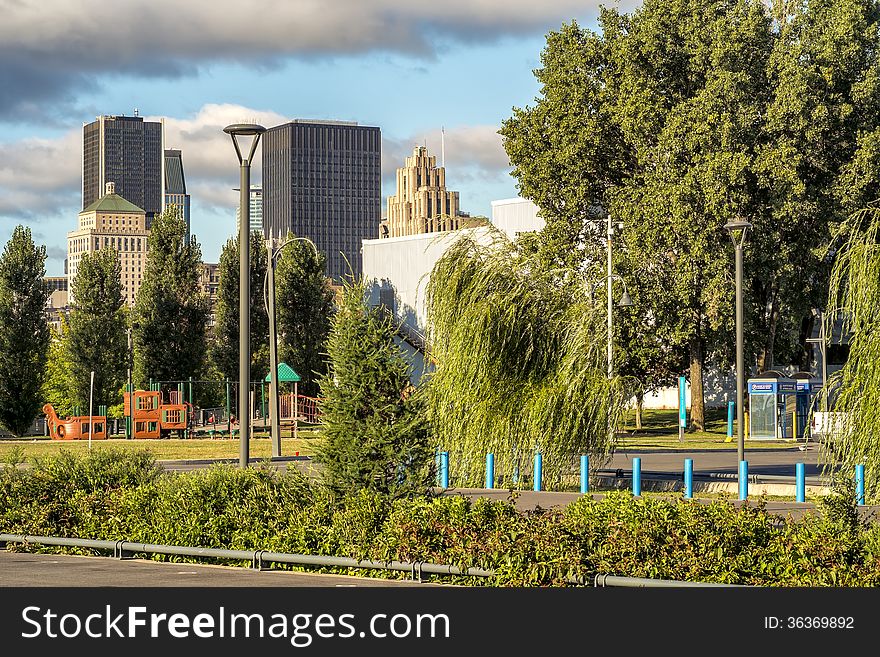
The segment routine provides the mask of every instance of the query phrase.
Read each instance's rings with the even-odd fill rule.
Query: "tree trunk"
[[[644,401],[644,391],[639,391],[636,395],[635,418],[635,430],[642,430],[642,413]]]
[[[697,431],[705,431],[705,409],[703,383],[703,375],[704,357],[702,340],[695,339],[690,342],[690,376],[691,398],[691,414],[690,429]]]
[[[773,290],[768,321],[767,333],[765,337],[765,341],[757,362],[759,372],[768,370],[774,368],[774,353],[775,333],[777,328],[779,316],[779,311],[776,292]],[[747,363],[745,367],[747,373],[749,368]]]

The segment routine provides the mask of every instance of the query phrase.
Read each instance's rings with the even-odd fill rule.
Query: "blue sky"
[[[166,122],[166,148],[181,148],[192,205],[192,227],[207,262],[216,262],[225,241],[234,233],[239,163],[223,125],[253,119],[269,127],[293,118],[349,120],[381,127],[383,142],[383,198],[393,192],[392,175],[414,146],[425,143],[440,161],[441,126],[444,130],[448,188],[459,191],[462,210],[491,216],[491,201],[518,195],[497,129],[516,107],[531,105],[540,91],[534,76],[547,33],[572,20],[594,29],[597,12],[595,1],[447,0],[432,6],[381,0],[292,0],[251,4],[218,0],[129,2],[0,0],[0,171],[0,239],[5,243],[16,224],[29,225],[36,241],[48,247],[47,275],[63,274],[67,232],[75,229],[81,194],[81,129],[99,114],[134,114]],[[259,182],[258,150],[252,180]]]

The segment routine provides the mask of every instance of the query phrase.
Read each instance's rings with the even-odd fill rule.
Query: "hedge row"
[[[710,504],[681,499],[634,498],[628,491],[612,492],[597,502],[587,497],[564,508],[519,514],[509,502],[449,496],[396,500],[362,492],[339,498],[296,472],[279,473],[267,467],[218,466],[188,473],[163,474],[150,453],[99,448],[84,457],[66,453],[30,462],[26,467],[0,467],[0,532],[129,541],[176,545],[343,556],[363,559],[417,561],[494,569],[494,578],[444,578],[440,581],[479,586],[563,586],[570,577],[592,578],[597,573],[639,577],[770,586],[875,586],[880,580],[880,529],[860,520],[854,506],[843,497],[831,497],[817,512],[797,521],[768,514],[760,502],[738,506],[722,500]],[[364,571],[362,575],[394,576],[382,571]]]

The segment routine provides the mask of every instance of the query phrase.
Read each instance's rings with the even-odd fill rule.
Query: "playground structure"
[[[126,391],[124,395],[124,411],[126,418],[132,418],[131,438],[136,439],[151,439],[166,438],[174,434],[181,438],[188,437],[188,433],[195,421],[195,413],[192,404],[183,400],[179,392],[171,391],[164,395],[160,390],[135,390],[134,392]],[[132,396],[135,404],[132,410]]]
[[[51,404],[45,404],[42,409],[47,419],[50,438],[54,440],[103,440],[107,438],[107,422],[106,411],[100,415],[73,415],[66,418],[59,417]],[[99,410],[104,410],[103,405]]]

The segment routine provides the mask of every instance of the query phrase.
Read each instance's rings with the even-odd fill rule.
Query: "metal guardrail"
[[[263,570],[266,563],[284,563],[297,565],[388,570],[410,573],[413,580],[422,581],[423,574],[480,577],[486,578],[494,576],[495,570],[470,567],[464,570],[454,565],[420,562],[361,560],[352,558],[275,552],[263,550],[240,550],[179,546],[106,540],[0,533],[0,545],[4,546],[9,543],[82,548],[110,551],[114,558],[122,559],[137,554],[157,554],[248,561],[253,568]],[[570,577],[565,580],[569,584],[583,586],[590,582],[596,587],[670,587],[733,586],[737,585],[627,577],[604,574],[597,574],[592,578]]]

